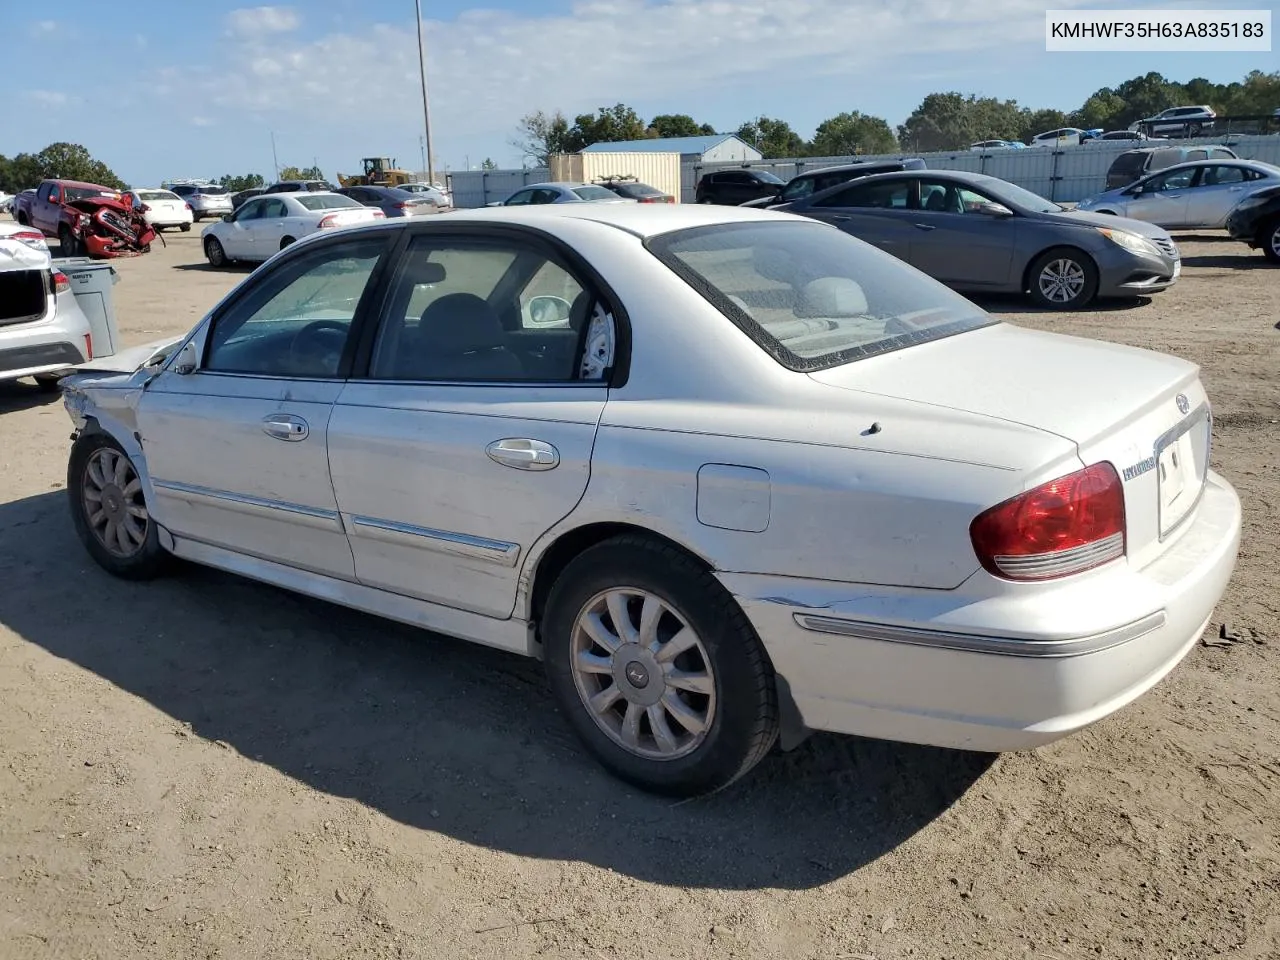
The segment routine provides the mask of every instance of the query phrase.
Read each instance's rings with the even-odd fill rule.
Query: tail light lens
[[[412,207],[416,206],[416,203],[409,201],[403,201],[395,204],[396,208],[401,209],[408,209]]]
[[[380,219],[385,218],[385,214],[380,210],[372,210],[374,219]]]
[[[51,271],[53,279],[55,296],[60,294],[71,291],[71,284],[69,278],[60,270],[56,268]]]
[[[330,214],[323,217],[318,224],[318,228],[324,229],[329,228],[337,227],[337,216],[334,214]]]
[[[979,561],[988,572],[1005,579],[1023,581],[1047,580],[1083,572],[1123,556],[1126,544],[1123,488],[1121,479],[1112,464],[1102,462],[1048,482],[986,510],[970,523],[970,537]]]
[[[184,202],[184,207],[189,210],[193,209],[191,204],[189,202],[185,203]]]
[[[38,250],[43,250],[47,249],[47,243],[42,233],[38,231],[30,230],[21,230],[11,235],[12,239]]]
[[[93,350],[92,335],[89,333],[84,334],[86,359],[91,361],[93,358]]]

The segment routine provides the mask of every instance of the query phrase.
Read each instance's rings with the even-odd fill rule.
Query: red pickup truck
[[[122,193],[106,186],[70,180],[49,179],[42,182],[34,194],[24,193],[15,198],[13,213],[19,224],[39,230],[46,236],[58,238],[64,256],[76,256],[83,252],[94,258],[130,255],[147,251],[156,234],[146,223],[141,211],[134,209],[132,202]]]

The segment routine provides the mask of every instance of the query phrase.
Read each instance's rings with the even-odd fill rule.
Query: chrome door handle
[[[508,438],[491,442],[486,448],[486,452],[490,459],[500,464],[518,469],[533,471],[543,471],[552,469],[558,465],[560,461],[558,450],[550,444],[543,441],[523,438]]]
[[[920,223],[915,223],[914,226],[920,230],[929,231],[936,229],[935,225],[926,224]]]
[[[838,222],[841,221],[848,221],[852,219],[852,216],[842,215],[833,215],[831,219]]]
[[[1167,193],[1163,193],[1162,196],[1173,199],[1180,198],[1181,194]]]
[[[274,438],[287,441],[300,441],[306,439],[309,435],[309,427],[306,421],[299,417],[291,415],[276,414],[264,418],[262,422],[262,429],[268,435]]]

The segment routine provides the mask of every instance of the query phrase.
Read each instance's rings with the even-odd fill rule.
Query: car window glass
[[[263,209],[260,218],[265,219],[281,218],[288,216],[288,210],[284,201],[278,198],[274,198],[264,202]]]
[[[810,178],[796,178],[787,184],[779,197],[784,200],[795,200],[809,195],[821,188],[816,186],[815,180]]]
[[[1208,150],[1196,149],[1188,152],[1186,159],[1188,161],[1196,161],[1208,159]]]
[[[963,213],[979,213],[982,206],[995,202],[989,197],[967,188],[958,188],[958,193]]]
[[[1235,159],[1236,157],[1232,151],[1220,148],[1210,150],[1210,159]]]
[[[311,249],[274,269],[254,287],[247,297],[216,318],[209,339],[204,367],[208,371],[291,377],[326,378],[337,376],[350,328],[366,286],[387,241],[380,237],[367,237]]]
[[[584,308],[583,287],[565,268],[537,250],[514,243],[439,239],[423,235],[412,240],[392,281],[368,374],[374,379],[468,381],[564,381],[576,379],[579,335],[572,322],[585,320],[585,309],[571,316],[574,307]]]
[[[523,190],[514,194],[506,201],[507,205],[524,205],[529,203],[533,195],[533,191],[527,190]]]
[[[935,181],[922,178],[919,182],[920,191],[919,198],[919,208],[924,211],[932,212],[961,213],[965,212],[959,188],[954,184],[947,181]]]
[[[903,179],[870,183],[860,183],[838,191],[820,201],[815,201],[815,206],[826,207],[850,207],[892,209],[906,209],[909,203],[910,182]]]
[[[1176,171],[1154,177],[1148,186],[1147,192],[1153,192],[1189,188],[1196,171],[1196,167],[1184,170]]]
[[[251,200],[243,204],[239,210],[234,214],[233,219],[238,222],[242,222],[259,218],[263,211],[266,200]]]
[[[1209,186],[1243,183],[1247,180],[1245,168],[1221,165],[1215,165],[1203,169],[1200,185]]]

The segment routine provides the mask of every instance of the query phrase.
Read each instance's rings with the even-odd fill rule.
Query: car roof
[[[546,227],[561,219],[586,220],[614,227],[642,238],[646,238],[668,232],[702,226],[725,225],[744,222],[778,222],[783,218],[798,222],[817,223],[808,218],[756,208],[688,204],[668,205],[581,203],[522,207],[490,207],[458,209],[443,217],[430,219],[442,226],[455,222],[476,223],[508,223]]]
[[[907,163],[918,158],[910,158],[899,160],[876,160],[817,168],[799,173],[792,179],[806,178],[859,171],[882,166]],[[1002,141],[982,141],[986,142],[1004,142]],[[897,171],[885,171],[889,172],[899,172]]]

